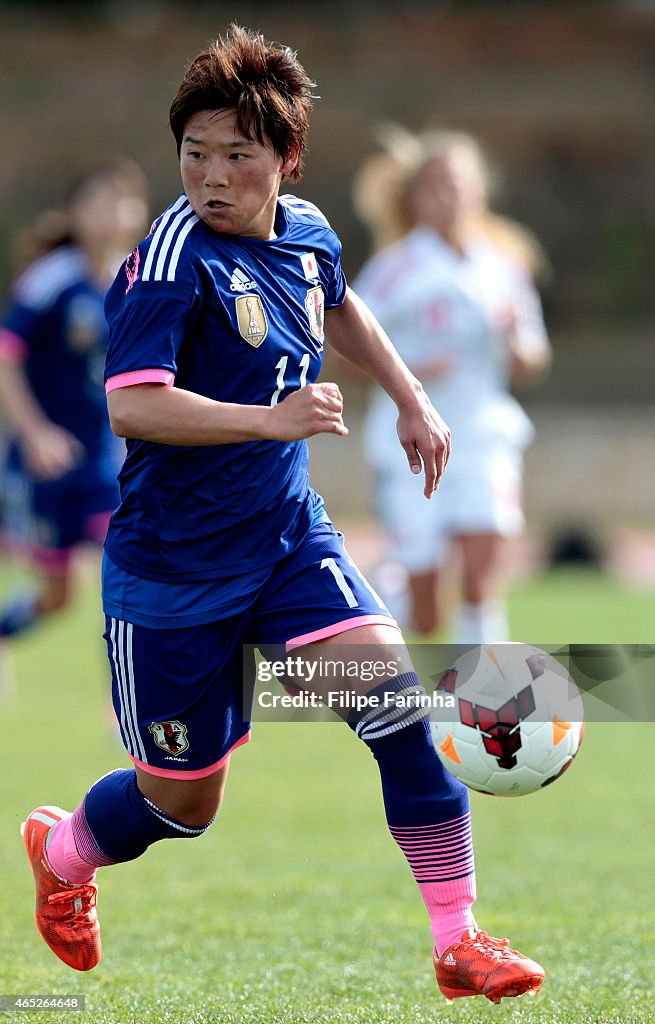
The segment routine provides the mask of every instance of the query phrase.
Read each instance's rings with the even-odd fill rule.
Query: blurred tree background
[[[6,287],[12,272],[12,240],[16,229],[60,198],[74,168],[95,155],[118,150],[130,154],[144,167],[152,184],[154,213],[179,193],[179,176],[166,114],[185,63],[234,19],[291,45],[319,85],[304,179],[295,190],[319,204],[343,239],[345,272],[353,277],[368,252],[368,237],[351,208],[350,185],[357,166],[374,149],[373,128],[378,121],[393,119],[413,129],[451,126],[476,133],[503,174],[497,208],[528,225],[541,240],[554,270],[542,293],[556,355],[550,379],[525,400],[541,433],[527,476],[529,506],[536,517],[591,512],[647,519],[655,501],[655,440],[650,413],[655,360],[652,336],[655,301],[655,2],[463,2],[371,0],[320,2],[169,2],[165,0],[50,2],[0,2],[0,96],[4,142],[0,173],[0,283]],[[318,445],[329,468],[334,447]],[[354,385],[355,407],[363,396]]]

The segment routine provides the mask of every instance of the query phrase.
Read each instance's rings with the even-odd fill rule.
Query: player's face
[[[412,194],[415,215],[418,221],[431,227],[447,237],[456,232],[484,210],[486,203],[486,189],[481,169],[475,155],[465,148],[455,149],[443,156],[429,160],[418,173]]]
[[[213,230],[230,234],[266,239],[272,237],[277,199],[282,178],[293,170],[297,161],[297,156],[286,162],[274,151],[269,141],[264,146],[255,139],[247,139],[237,128],[235,110],[226,109],[200,111],[191,116],[185,126],[180,158],[182,179],[187,197],[195,213]]]
[[[70,213],[75,237],[85,248],[94,249],[99,245],[113,247],[120,252],[129,252],[142,235],[147,226],[148,206],[143,192],[136,189],[132,182],[120,175],[107,175],[89,183],[71,204]]]

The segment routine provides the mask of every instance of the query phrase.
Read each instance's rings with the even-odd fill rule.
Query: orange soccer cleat
[[[48,945],[59,958],[72,968],[85,972],[96,966],[101,956],[100,928],[96,911],[97,886],[93,881],[82,884],[69,884],[56,875],[48,861],[45,847],[48,833],[57,822],[68,817],[68,813],[55,806],[41,806],[31,812],[21,829],[36,884],[36,900],[35,917],[38,930]]]
[[[434,967],[439,988],[449,1003],[456,998],[483,995],[494,1003],[499,1003],[503,997],[510,997],[525,994],[536,995],[545,977],[545,970],[534,961],[509,947],[509,940],[493,938],[485,932],[469,929],[463,933],[461,941],[450,945],[440,957],[434,954]]]

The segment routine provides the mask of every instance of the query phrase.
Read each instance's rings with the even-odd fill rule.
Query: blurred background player
[[[523,450],[532,438],[532,424],[509,391],[510,383],[526,383],[538,377],[550,363],[550,349],[533,278],[541,260],[539,246],[523,228],[488,210],[490,175],[478,143],[470,135],[457,132],[431,132],[416,136],[392,126],[385,133],[386,152],[369,158],[355,181],[354,196],[359,215],[371,226],[376,251],[353,286],[375,314],[452,429],[453,454],[436,500],[425,503],[416,480],[406,474],[398,453],[393,404],[379,388],[374,392],[365,423],[365,453],[375,475],[375,510],[386,532],[390,559],[405,570],[410,609],[406,612],[412,630],[429,635],[440,625],[438,590],[440,574],[452,546],[456,546],[461,575],[461,605],[451,640],[460,643],[498,642],[509,638],[507,616],[498,585],[503,541],[523,528],[521,490]]]
[[[118,267],[145,229],[148,205],[146,180],[136,163],[116,156],[85,170],[71,186],[64,210],[45,212],[22,240],[22,268],[0,322],[0,406],[10,434],[4,461],[5,540],[11,550],[26,554],[40,573],[40,583],[9,596],[0,610],[0,650],[6,640],[69,603],[72,590],[72,550],[82,542],[103,543],[110,515],[120,499],[116,477],[124,449],[110,430],[103,387],[103,369],[108,339],[103,300]]]

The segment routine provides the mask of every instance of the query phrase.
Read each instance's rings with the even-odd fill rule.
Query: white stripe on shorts
[[[127,623],[127,680],[128,692],[133,724],[138,746],[140,752],[139,756],[141,761],[147,764],[147,759],[145,750],[138,727],[138,720],[136,706],[136,698],[134,680],[133,651],[132,643],[133,633],[133,623]]]
[[[129,753],[147,763],[145,753],[138,730],[135,713],[132,720],[132,713],[135,708],[134,700],[130,700],[128,685],[128,675],[126,671],[123,650],[123,645],[126,622],[112,618],[111,638],[112,650],[112,655],[118,690],[120,710],[120,720],[123,737]],[[128,624],[128,636],[131,641],[131,624]],[[131,642],[130,643],[130,660],[131,658]],[[133,674],[131,670],[132,680],[133,686]]]
[[[118,620],[112,617],[110,638],[111,642],[111,655],[113,663],[119,699],[120,717],[120,725],[123,738],[129,752],[132,752],[131,747],[131,740],[127,726],[123,690],[122,673],[119,667],[117,656],[117,651],[116,634],[118,626]]]

